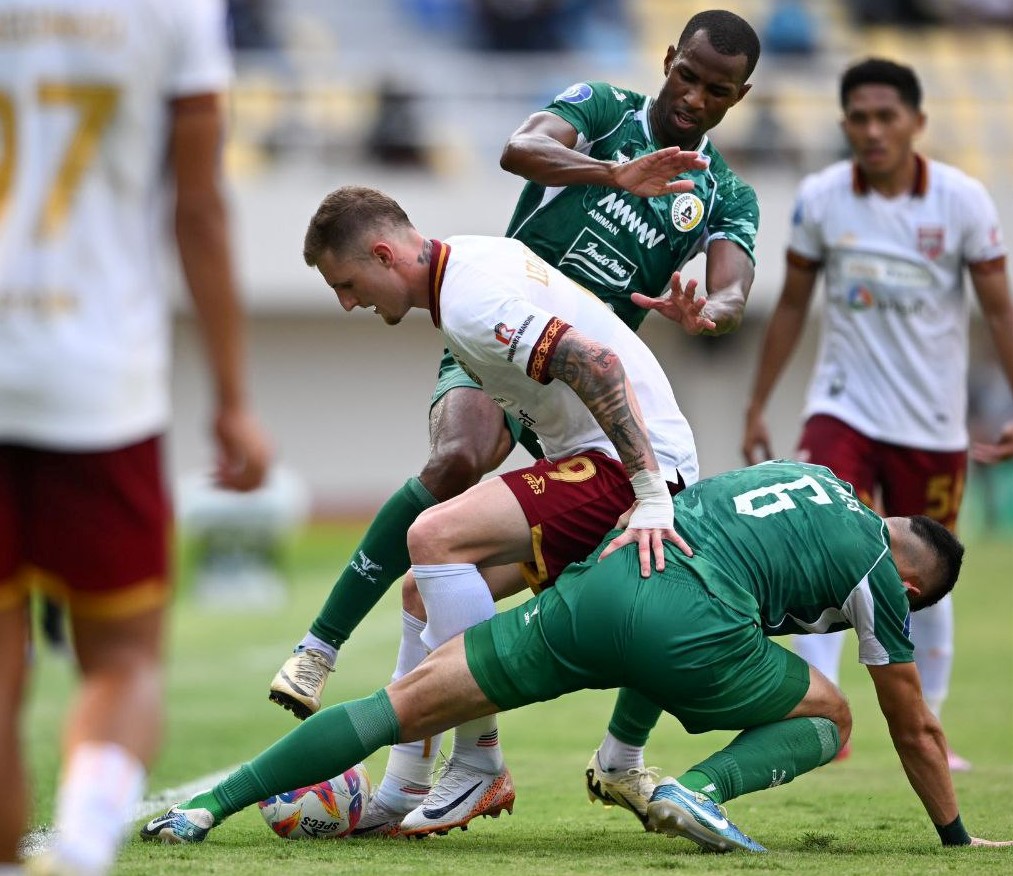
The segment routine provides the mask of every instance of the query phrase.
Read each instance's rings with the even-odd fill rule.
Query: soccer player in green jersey
[[[651,308],[679,324],[687,334],[721,334],[737,328],[753,278],[753,250],[759,219],[756,193],[731,171],[707,134],[751,88],[747,81],[757,62],[761,46],[752,26],[735,14],[715,9],[693,16],[663,60],[664,83],[655,98],[604,82],[577,83],[560,94],[547,108],[531,115],[506,142],[501,167],[528,179],[507,232],[606,302],[635,330]],[[500,409],[447,354],[442,361],[430,412],[430,457],[419,475],[410,479],[380,509],[307,633],[272,682],[270,697],[302,718],[315,713],[339,648],[388,587],[409,569],[406,530],[424,509],[459,495],[505,461],[518,439],[539,456],[534,437]],[[624,690],[606,738],[589,767],[589,793],[608,802],[635,799],[634,810],[641,818],[653,785],[643,766],[642,746],[659,713],[656,707]],[[377,797],[393,811],[407,812],[425,790],[437,747],[425,741],[388,773]],[[410,575],[406,578],[401,647],[395,677],[411,668],[425,653],[419,639],[426,617]],[[689,260],[702,252],[706,258],[706,296],[697,297],[696,281],[682,282],[680,272]],[[704,154],[710,166],[687,170],[682,151]]]
[[[729,745],[656,787],[647,808],[647,828],[691,840],[712,851],[766,851],[731,822],[719,806],[740,795],[782,784],[831,760],[852,729],[849,708],[839,689],[795,654],[771,640],[770,636],[855,627],[860,642],[859,660],[867,666],[903,768],[945,845],[997,845],[971,837],[963,827],[946,760],[946,742],[941,726],[923,700],[908,633],[911,612],[935,603],[955,586],[964,548],[946,528],[926,517],[881,518],[856,498],[852,487],[821,466],[778,460],[704,479],[673,498],[674,513],[694,556],[666,542],[664,569],[642,578],[637,550],[607,537],[588,561],[568,567],[555,584],[527,602],[468,629],[437,649],[416,669],[371,696],[323,710],[209,790],[173,807],[141,828],[142,838],[197,843],[229,815],[268,796],[339,774],[386,744],[422,738],[479,716],[555,698],[572,691],[630,685],[665,707],[690,733],[736,729],[743,731]]]

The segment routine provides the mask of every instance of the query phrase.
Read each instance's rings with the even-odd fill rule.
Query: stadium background
[[[860,25],[846,0],[800,0],[787,4],[806,13],[814,41],[805,52],[776,54],[767,28],[779,3],[771,0],[713,3],[678,0],[559,3],[567,46],[548,52],[479,48],[480,37],[462,15],[467,0],[372,0],[367,4],[301,0],[236,3],[238,77],[231,98],[231,127],[227,158],[239,265],[250,315],[252,383],[257,407],[277,443],[279,460],[306,482],[317,514],[367,514],[425,462],[427,450],[427,410],[442,343],[424,314],[415,311],[395,330],[368,312],[344,314],[321,281],[301,260],[301,243],[307,220],[325,193],[344,183],[377,186],[401,201],[418,228],[433,236],[503,233],[523,181],[498,169],[499,152],[511,130],[573,81],[597,77],[653,95],[661,84],[663,54],[692,13],[721,5],[748,18],[766,43],[749,95],[712,134],[736,170],[757,189],[761,206],[756,280],[741,331],[720,339],[690,338],[658,316],[650,316],[641,332],[664,366],[697,436],[703,475],[738,465],[743,414],[766,318],[779,292],[793,192],[802,175],[843,155],[836,82],[847,62],[876,53],[914,65],[923,82],[928,125],[919,147],[928,154],[957,165],[986,182],[999,207],[1008,239],[1013,239],[1013,99],[1013,28],[998,22],[972,29],[955,26]],[[182,295],[178,296],[171,468],[176,477],[208,466],[205,420],[209,409],[195,324]],[[777,452],[789,455],[798,432],[800,407],[816,345],[816,326],[812,324],[772,400],[769,415]],[[974,347],[974,360],[988,358],[988,338]],[[520,450],[506,466],[526,464]],[[699,277],[701,258],[688,271]]]

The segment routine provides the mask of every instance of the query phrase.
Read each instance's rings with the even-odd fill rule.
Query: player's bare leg
[[[408,570],[407,531],[419,514],[433,505],[461,494],[504,461],[511,451],[511,437],[504,425],[503,411],[480,389],[459,386],[448,390],[430,409],[430,455],[418,478],[412,478],[383,505],[336,582],[324,606],[307,633],[272,681],[269,698],[303,719],[319,710],[328,675],[333,670],[338,651],[356,626],[393,583]]]
[[[19,727],[21,708],[24,700],[25,680],[27,672],[28,622],[27,602],[21,601],[0,610],[0,773],[4,778],[3,793],[0,797],[0,866],[7,865],[13,866],[17,861],[18,844],[28,824],[28,799],[26,774],[21,756]]]

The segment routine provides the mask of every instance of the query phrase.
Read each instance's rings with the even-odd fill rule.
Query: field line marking
[[[138,803],[132,816],[132,821],[145,820],[165,810],[178,801],[186,799],[209,788],[232,773],[239,765],[235,765],[197,778],[176,787],[172,787],[151,793]],[[22,839],[19,850],[22,857],[26,859],[42,853],[49,847],[55,836],[55,830],[47,825],[29,831]]]

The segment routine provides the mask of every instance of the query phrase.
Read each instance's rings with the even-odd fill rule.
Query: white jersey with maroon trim
[[[826,295],[820,350],[805,407],[805,415],[830,414],[874,439],[922,449],[948,451],[964,449],[968,440],[966,425],[969,303],[964,286],[964,267],[1006,256],[995,205],[982,184],[952,166],[919,158],[914,190],[889,199],[870,189],[852,162],[840,162],[804,179],[798,193],[788,255],[797,262],[823,267]]]
[[[617,354],[635,391],[663,475],[671,482],[695,483],[699,475],[693,434],[677,403],[668,378],[648,347],[599,299],[555,269],[516,239],[455,235],[442,244],[435,242],[431,313],[454,357],[497,403],[536,433],[549,460],[596,449],[618,460],[617,451],[575,392],[561,380],[554,380],[547,374],[547,363],[560,338],[571,327]]]
[[[164,178],[170,99],[223,91],[232,76],[223,2],[201,0],[0,0],[0,440],[66,449],[99,449],[128,443],[165,429],[168,418],[169,321],[166,294],[159,280],[160,185]]]

